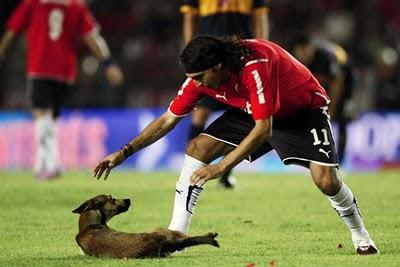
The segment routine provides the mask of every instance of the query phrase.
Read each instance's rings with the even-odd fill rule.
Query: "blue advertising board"
[[[100,159],[123,146],[147,126],[154,119],[165,111],[164,109],[100,109],[74,110],[64,111],[57,123],[61,158],[64,168],[69,169],[93,168]],[[348,126],[348,140],[346,151],[345,168],[352,170],[375,170],[387,166],[400,166],[400,113],[366,113]],[[31,168],[36,148],[34,142],[34,129],[30,114],[25,112],[0,112],[0,169],[16,169]],[[169,134],[152,145],[136,154],[122,165],[123,168],[134,168],[141,171],[164,170],[180,170],[188,134],[189,118],[184,118]],[[237,168],[242,171],[290,171],[299,170],[300,167],[288,168],[283,166],[276,153],[272,152],[251,164],[241,163]]]

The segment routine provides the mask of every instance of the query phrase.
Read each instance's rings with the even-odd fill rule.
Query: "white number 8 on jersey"
[[[50,11],[48,19],[49,27],[49,38],[53,41],[57,41],[61,35],[63,28],[64,14],[62,10],[57,8]]]

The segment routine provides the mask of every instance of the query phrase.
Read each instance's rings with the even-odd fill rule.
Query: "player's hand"
[[[218,164],[212,164],[203,167],[199,169],[194,172],[193,173],[190,179],[191,183],[192,186],[196,185],[199,186],[203,186],[207,181],[218,178],[219,177],[226,172],[222,165]]]
[[[124,76],[121,70],[117,65],[113,64],[112,64],[106,68],[105,71],[105,75],[111,86],[116,87],[122,85],[124,81]]]
[[[104,180],[106,180],[111,170],[112,169],[117,166],[121,164],[125,159],[125,157],[122,151],[120,150],[111,154],[106,157],[101,161],[98,163],[93,172],[93,177],[97,178],[98,179],[102,178],[103,172],[104,174]]]

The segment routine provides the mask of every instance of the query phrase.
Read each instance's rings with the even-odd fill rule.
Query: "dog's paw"
[[[220,247],[218,241],[214,239],[218,236],[218,233],[208,233],[207,236],[208,237],[210,242],[209,244],[216,247]]]
[[[213,238],[217,237],[218,235],[218,233],[214,233],[216,232],[212,233],[211,232],[207,234],[208,237]]]

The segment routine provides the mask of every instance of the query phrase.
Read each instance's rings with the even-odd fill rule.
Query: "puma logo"
[[[176,191],[179,195],[180,194],[184,191],[182,190],[180,190],[176,189]]]
[[[216,98],[221,98],[225,100],[226,101],[227,101],[226,94],[226,93],[225,91],[223,95],[217,94],[216,95],[215,94]]]
[[[321,148],[318,150],[318,151],[326,155],[327,157],[328,159],[329,157],[329,153],[332,151],[330,150],[327,152]]]

